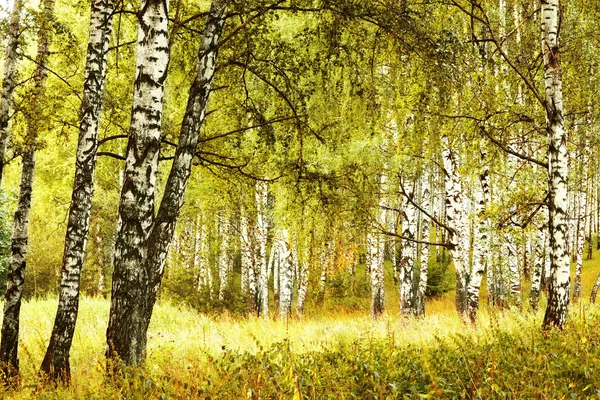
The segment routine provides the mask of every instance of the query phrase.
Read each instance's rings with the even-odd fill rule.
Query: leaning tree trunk
[[[226,5],[220,0],[214,0],[211,6],[198,55],[198,63],[197,74],[190,88],[186,110],[180,132],[179,141],[159,209],[150,231],[148,239],[139,243],[147,246],[141,253],[147,252],[147,256],[139,261],[136,269],[141,271],[139,281],[131,280],[123,286],[141,287],[141,299],[133,304],[133,328],[120,324],[113,335],[108,335],[109,340],[114,337],[118,340],[113,346],[119,357],[128,364],[137,364],[144,361],[148,328],[163,274],[166,257],[180,211],[183,204],[185,190],[191,169],[207,107],[216,65],[218,46],[225,20]],[[154,33],[159,32],[161,39],[156,41],[161,45],[162,55],[158,53],[154,56],[163,57],[168,62],[167,34],[166,30],[167,16],[167,3],[160,2],[160,16],[156,15],[161,24]],[[111,322],[120,318],[124,319],[129,318],[118,312],[112,313],[111,307]],[[154,2],[144,9],[154,8]],[[160,131],[160,124],[158,120],[156,126]],[[126,295],[120,298],[126,303]],[[128,246],[126,250],[131,251],[132,247]],[[155,170],[151,177],[155,179]],[[162,85],[160,95],[162,100]],[[164,73],[166,77],[166,63]]]
[[[551,278],[548,293],[548,303],[543,323],[545,328],[552,325],[560,329],[564,328],[568,312],[570,284],[570,263],[568,249],[566,245],[567,227],[567,185],[568,173],[567,164],[568,160],[566,135],[564,129],[561,69],[559,55],[559,0],[542,0],[541,4],[542,38],[545,86],[546,128],[548,133],[549,143],[548,155],[549,163],[549,223],[550,257],[551,262],[550,269]]]
[[[474,241],[473,256],[473,267],[467,290],[467,314],[472,324],[476,324],[479,305],[479,296],[482,279],[486,269],[489,244],[488,230],[489,231],[487,220],[485,216],[485,212],[489,198],[489,170],[486,164],[480,176],[480,182],[481,188],[477,190],[476,211],[479,220],[476,230],[476,237]]]
[[[168,24],[168,9],[166,0],[144,0],[141,5],[139,19],[136,80],[134,84],[133,103],[127,150],[125,173],[119,208],[119,224],[114,253],[114,267],[111,303],[107,333],[107,348],[106,355],[108,359],[118,359],[128,365],[136,365],[144,361],[146,340],[144,314],[146,303],[145,292],[151,284],[151,275],[143,268],[148,248],[147,243],[154,219],[156,178],[159,154],[164,88],[169,61]]]
[[[41,366],[43,372],[54,379],[61,378],[66,381],[70,381],[70,370],[69,355],[78,312],[80,279],[88,234],[93,190],[93,181],[98,143],[98,130],[106,71],[106,60],[109,42],[114,5],[112,0],[95,0],[92,4],[90,23],[90,31],[87,56],[78,144],[76,159],[76,169],[63,256],[60,294],[58,308],[49,344]]]
[[[22,0],[15,0],[13,6],[7,40],[7,44],[4,62],[4,72],[0,102],[0,186],[1,188],[4,167],[6,162],[6,151],[9,134],[8,128],[10,117],[10,111],[14,90],[17,84],[17,63],[19,56],[17,51],[20,34],[20,20],[22,5]]]
[[[39,121],[32,118],[27,121],[26,132],[26,143],[27,149],[22,158],[22,167],[20,187],[17,207],[14,217],[14,223],[11,248],[11,259],[8,267],[7,286],[4,298],[4,305],[0,344],[0,376],[9,381],[18,376],[19,369],[18,348],[20,311],[25,273],[29,222],[37,140],[39,132]],[[44,93],[47,74],[46,65],[49,52],[49,40],[51,21],[53,17],[54,0],[44,0],[42,22],[38,32],[38,46],[36,60],[37,67],[34,72],[34,86],[30,96],[31,114],[37,118],[43,109],[42,100]]]

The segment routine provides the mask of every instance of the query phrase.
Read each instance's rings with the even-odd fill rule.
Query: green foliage
[[[450,267],[450,256],[446,250],[440,250],[438,256],[429,262],[427,286],[425,295],[428,297],[438,297],[447,292],[453,289],[454,283],[453,271]]]

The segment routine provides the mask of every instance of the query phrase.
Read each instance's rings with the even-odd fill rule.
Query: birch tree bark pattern
[[[419,280],[417,292],[417,296],[416,315],[421,316],[425,316],[425,294],[427,286],[428,276],[428,267],[430,246],[424,242],[421,248],[420,267]],[[425,172],[422,179],[421,208],[431,214],[431,196],[429,174]],[[426,242],[430,242],[430,229],[431,223],[428,217],[422,212],[420,212],[421,218],[421,241]]]
[[[184,197],[185,189],[191,172],[191,168],[207,108],[211,86],[215,71],[219,40],[224,26],[226,7],[223,1],[216,0],[211,5],[198,55],[197,73],[190,89],[179,137],[179,141],[156,219],[152,219],[153,213],[142,215],[150,217],[151,226],[146,230],[145,219],[139,218],[137,225],[141,227],[143,232],[149,232],[146,242],[140,235],[138,243],[147,247],[140,253],[141,259],[134,257],[141,280],[129,279],[135,288],[140,281],[141,296],[135,304],[134,315],[130,321],[136,324],[134,330],[120,323],[115,335],[107,335],[110,350],[111,337],[119,338],[119,342],[113,346],[121,360],[128,364],[137,364],[144,361],[147,331],[162,278],[166,259]],[[156,12],[149,21],[159,21],[152,33],[156,46],[155,57],[164,57],[164,70],[160,69],[160,93],[161,105],[168,60],[167,18],[167,4],[162,2],[148,4],[144,10],[155,8]],[[144,187],[153,191],[151,196],[142,196],[142,199],[150,199],[153,208],[157,154],[154,147],[156,137],[152,134],[152,147],[147,147],[146,159],[152,163],[146,163],[153,168],[151,176],[152,184]],[[160,115],[155,126],[160,134]],[[128,252],[132,252],[132,242],[128,242]],[[124,187],[122,199],[129,194]],[[113,322],[112,303],[110,322]],[[126,299],[127,294],[121,297]]]
[[[402,315],[416,314],[416,294],[415,290],[416,279],[415,262],[417,258],[417,247],[415,241],[416,237],[417,219],[417,212],[416,207],[410,202],[416,200],[414,193],[409,193],[405,203],[404,211],[405,217],[403,224],[403,231],[402,236],[407,239],[402,243],[402,257],[400,277],[400,311]]]
[[[566,134],[564,130],[561,69],[559,55],[559,0],[541,0],[542,45],[544,65],[546,121],[549,143],[548,153],[549,165],[549,215],[550,267],[550,281],[548,293],[548,303],[543,323],[544,327],[554,326],[560,329],[564,328],[566,321],[569,302],[570,268],[568,249],[566,245],[567,229],[567,181],[568,175],[567,164],[568,160]]]
[[[467,310],[467,295],[468,277],[469,277],[467,265],[468,260],[465,256],[465,249],[468,249],[468,240],[465,247],[465,238],[468,224],[464,220],[465,218],[464,201],[458,168],[459,167],[456,153],[449,148],[448,139],[444,136],[443,141],[444,146],[442,154],[445,173],[446,203],[446,218],[449,225],[453,231],[448,233],[448,241],[451,246],[449,250],[452,257],[456,273],[456,304],[457,310],[461,316],[464,316]]]
[[[573,302],[577,303],[581,294],[581,279],[583,266],[583,262],[585,238],[587,199],[587,194],[584,190],[578,193],[578,210],[577,233],[576,263],[576,269],[573,292]]]
[[[255,192],[257,208],[257,218],[258,250],[259,280],[258,293],[260,308],[260,312],[265,320],[269,320],[269,303],[268,282],[269,278],[267,260],[267,247],[268,231],[267,216],[268,186],[266,182],[261,181],[256,183],[256,188]]]
[[[481,187],[476,192],[476,213],[479,220],[476,228],[473,252],[473,267],[467,289],[467,314],[472,324],[475,324],[477,320],[477,314],[479,306],[479,296],[482,279],[486,269],[488,255],[487,250],[489,247],[488,226],[488,222],[485,216],[485,212],[489,199],[489,169],[485,165],[479,179]]]
[[[30,211],[34,174],[37,139],[39,132],[39,121],[31,118],[27,120],[26,133],[26,150],[22,157],[22,169],[17,207],[14,217],[14,223],[11,247],[11,256],[8,268],[7,287],[4,298],[3,317],[0,344],[0,376],[9,381],[16,377],[19,371],[18,346],[19,338],[20,310],[23,292],[28,244]],[[43,0],[42,22],[38,32],[38,43],[36,59],[37,66],[34,72],[34,85],[30,98],[32,110],[32,115],[38,116],[43,108],[43,99],[47,74],[46,65],[49,52],[50,38],[50,29],[53,16],[54,0]]]
[[[116,358],[129,365],[136,365],[144,361],[145,355],[144,309],[146,305],[144,299],[146,288],[151,285],[151,277],[143,266],[147,253],[147,243],[154,218],[156,179],[159,152],[164,88],[169,60],[168,33],[168,6],[166,0],[146,0],[140,5],[136,69],[132,112],[127,149],[125,173],[119,208],[119,219],[120,223],[115,244],[113,281],[109,323],[107,331],[107,358],[111,359]]]
[[[114,7],[113,0],[94,0],[92,4],[89,41],[87,54],[78,144],[76,159],[76,169],[63,256],[60,294],[58,308],[49,344],[41,368],[45,374],[54,378],[70,379],[69,355],[78,312],[80,279],[89,228],[89,222],[92,202],[94,173],[96,164],[98,141],[98,130],[103,97],[107,57]]]
[[[9,129],[10,111],[13,97],[13,93],[17,83],[17,62],[19,57],[17,51],[19,43],[20,31],[20,21],[22,5],[22,0],[15,0],[13,4],[13,9],[11,13],[11,20],[8,32],[4,65],[4,72],[0,101],[0,186],[1,188],[4,167],[5,163],[6,151],[9,134]]]

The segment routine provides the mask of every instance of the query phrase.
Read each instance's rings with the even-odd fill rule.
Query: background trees
[[[157,295],[208,311],[221,310],[282,318],[314,312],[328,303],[370,311],[374,319],[385,310],[419,317],[427,312],[423,297],[455,289],[457,310],[474,324],[484,293],[490,307],[536,308],[549,282],[550,306],[545,324],[563,327],[568,303],[569,249],[581,258],[584,239],[591,245],[598,232],[598,189],[595,177],[597,152],[595,94],[597,90],[593,13],[581,18],[576,4],[559,13],[558,2],[472,1],[453,0],[450,4],[413,2],[298,1],[178,2],[118,3],[111,32],[107,17],[98,31],[72,19],[87,20],[87,5],[57,2],[55,22],[48,29],[56,37],[47,66],[46,110],[32,112],[28,78],[36,66],[32,43],[42,14],[26,7],[17,65],[22,81],[13,89],[14,105],[3,188],[9,211],[15,207],[19,163],[27,153],[26,124],[40,124],[39,153],[31,221],[30,271],[24,289],[26,297],[58,292],[62,249],[69,253],[61,232],[89,219],[89,239],[84,253],[86,226],[77,235],[75,271],[81,271],[81,289],[84,294],[107,296],[112,288],[108,354],[133,365],[144,360],[145,336]],[[90,114],[98,118],[97,138],[90,132],[91,153],[76,152],[76,138]],[[95,51],[98,79],[91,81],[85,58],[89,38],[99,40]],[[77,215],[78,183],[84,170],[88,201]],[[87,95],[93,82],[99,95],[105,86],[103,109]],[[564,100],[559,93],[563,68]],[[96,163],[94,195],[90,185]],[[52,368],[68,369],[64,362]],[[544,41],[538,34],[543,23]]]

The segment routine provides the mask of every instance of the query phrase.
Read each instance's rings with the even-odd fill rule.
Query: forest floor
[[[540,330],[544,307],[536,313],[514,310],[490,312],[483,306],[477,328],[465,325],[455,314],[452,293],[427,303],[428,316],[421,320],[399,318],[395,307],[374,323],[365,312],[315,315],[299,320],[265,322],[256,318],[235,318],[227,315],[209,316],[165,302],[158,303],[149,332],[148,360],[144,369],[132,370],[121,376],[105,378],[104,344],[109,305],[108,300],[83,297],[71,357],[73,383],[68,387],[53,387],[35,378],[51,331],[56,304],[56,299],[40,299],[24,302],[22,310],[20,356],[23,378],[20,390],[0,392],[1,398],[221,398],[226,399],[249,398],[485,398],[581,398],[600,397],[600,307],[590,306],[587,299],[600,268],[599,251],[592,260],[584,264],[583,301],[572,308],[567,328],[563,332]]]

